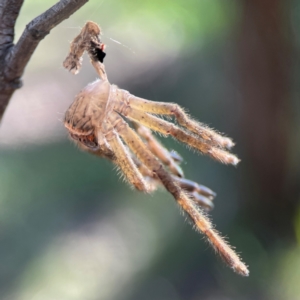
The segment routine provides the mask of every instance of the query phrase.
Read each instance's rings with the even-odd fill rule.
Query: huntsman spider
[[[104,52],[105,46],[100,40],[100,28],[96,23],[89,21],[85,25],[78,36],[71,42],[70,51],[64,62],[64,67],[75,74],[79,72],[82,62],[82,55],[86,51],[99,77],[95,82],[89,84],[78,94],[66,113],[64,123],[71,137],[80,148],[98,156],[108,159],[120,168],[128,182],[139,191],[152,192],[161,184],[172,195],[182,210],[187,214],[197,230],[204,235],[212,246],[232,269],[242,275],[247,276],[249,272],[246,266],[235,252],[214,228],[212,224],[206,215],[205,211],[213,207],[212,201],[215,195],[210,189],[187,179],[183,178],[183,172],[179,165],[182,158],[175,152],[170,152],[153,136],[152,130],[166,136],[170,136],[201,153],[205,154],[222,163],[235,165],[240,161],[236,156],[228,152],[234,145],[231,139],[223,136],[204,125],[190,118],[178,104],[151,101],[137,97],[109,82],[103,61],[106,54]],[[177,121],[177,125],[165,120],[159,116],[167,116],[172,117]]]

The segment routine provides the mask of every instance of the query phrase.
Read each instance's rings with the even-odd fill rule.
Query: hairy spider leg
[[[184,178],[180,178],[175,176],[172,176],[173,178],[180,187],[181,188],[185,191],[186,191],[189,196],[193,199],[196,204],[202,207],[206,210],[210,210],[214,208],[214,206],[213,201],[212,203],[213,198],[210,193],[209,197],[206,193],[202,192],[206,189],[210,190],[209,189],[190,180]],[[185,182],[189,182],[190,186],[191,187],[187,188],[188,185]]]
[[[133,185],[137,190],[146,192],[148,191],[148,187],[143,177],[132,160],[128,151],[120,139],[117,133],[113,130],[112,130],[106,134],[106,139],[111,148],[114,153],[116,160],[113,162],[121,169],[129,183]]]
[[[200,137],[205,141],[211,144],[211,145],[223,148],[231,149],[234,145],[233,141],[229,138],[223,136],[216,132],[212,129],[205,125],[192,119],[185,113],[184,109],[177,104],[173,103],[158,102],[152,101],[137,97],[133,95],[129,94],[127,99],[129,105],[134,108],[141,110],[145,112],[151,113],[159,115],[171,115],[175,117],[179,125],[183,126]]]
[[[199,205],[205,209],[206,210],[212,210],[214,207],[213,200],[216,195],[213,191],[206,187],[188,179],[184,178],[179,178],[175,176],[173,176],[173,177],[181,188],[187,192],[191,197],[197,205]]]
[[[203,210],[208,211],[212,210],[214,207],[214,203],[208,198],[202,195],[197,192],[191,192],[193,193],[189,193],[189,195],[195,203],[199,206],[203,208]]]
[[[157,157],[163,162],[165,166],[169,167],[170,163],[170,158],[173,160],[171,163],[176,163],[172,156],[172,153],[162,146],[160,142],[154,137],[150,129],[144,126],[138,125],[140,124],[135,123],[135,127],[137,127],[137,131],[140,136],[146,140],[146,143],[152,153]],[[178,176],[177,171],[172,173],[176,176],[172,176],[177,180],[181,187],[190,192],[194,192],[195,191],[213,200],[216,195],[212,190],[204,186],[190,180],[183,178],[183,175]],[[178,159],[178,154],[177,154],[176,158]],[[183,159],[180,157],[181,161]]]
[[[104,144],[98,149],[95,150],[85,145],[78,141],[75,141],[75,142],[80,149],[96,156],[103,158],[105,158],[113,162],[114,163],[116,163],[116,157],[113,151],[107,147],[108,146]]]
[[[137,129],[138,134],[143,138],[144,138],[151,152],[163,162],[165,166],[167,166],[173,174],[179,177],[183,177],[184,175],[182,170],[180,166],[175,162],[170,153],[166,148],[162,146],[160,142],[153,136],[151,131],[150,129],[135,123],[135,126]]]
[[[169,167],[173,174],[174,174],[173,179],[178,183],[180,187],[189,192],[189,194],[197,204],[203,207],[208,210],[213,209],[214,205],[212,202],[213,198],[217,195],[213,191],[206,187],[190,180],[183,178],[183,173],[178,174],[177,169],[172,166],[176,166],[179,167],[175,162],[172,157],[170,152],[160,144],[158,140],[154,137],[150,129],[135,123],[136,125],[137,131],[140,136],[145,139],[147,145],[150,151],[163,162],[165,166]],[[142,165],[145,170],[146,166]]]
[[[150,151],[138,135],[128,125],[120,116],[120,121],[115,128],[122,138],[139,160],[155,173],[165,187],[173,196],[181,208],[185,211],[199,231],[206,236],[210,243],[228,265],[236,272],[244,276],[248,276],[249,272],[245,264],[241,261],[239,257],[220,235],[213,228],[213,226],[209,220],[204,214],[179,186],[169,173],[165,170],[162,164]]]
[[[129,183],[133,185],[136,189],[145,192],[151,192],[157,190],[158,180],[153,178],[153,173],[135,157],[131,156],[134,163],[139,172],[137,172],[137,179],[131,179],[132,176],[130,176],[124,171],[122,161],[119,155],[119,161],[116,157],[116,152],[114,153],[112,149],[107,148],[105,144],[102,145],[100,149],[94,150],[90,148],[78,141],[74,141],[78,146],[82,150],[89,152],[89,153],[99,157],[108,159],[120,169],[123,171],[125,176]],[[121,143],[121,148],[118,150],[123,152],[122,156],[132,155],[128,153],[128,150],[119,139],[118,143]],[[139,186],[135,183],[140,181],[140,177],[138,173],[142,175],[143,179],[146,183],[146,187],[139,183]],[[134,170],[129,167],[130,173]],[[125,155],[122,148],[125,147]],[[110,146],[114,146],[111,143]],[[142,189],[139,188],[140,185]]]
[[[168,153],[170,153],[170,155],[175,162],[179,164],[183,161],[183,159],[176,151],[172,150]]]
[[[184,178],[179,178],[175,176],[173,176],[184,190],[191,192],[196,192],[212,200],[215,198],[216,194],[215,192],[205,186],[202,185],[188,179]]]
[[[181,188],[187,192],[187,193],[192,199],[196,204],[202,207],[206,210],[210,210],[214,208],[214,205],[212,201],[215,193],[208,188],[202,185],[197,184],[197,183],[187,179],[178,177],[174,175],[172,177]],[[137,166],[137,167],[140,172],[144,177],[151,187],[151,191],[155,191],[158,187],[162,185],[162,184],[157,175],[143,164],[134,156],[133,158],[134,162]]]
[[[236,156],[226,151],[219,148],[213,146],[205,142],[199,138],[189,133],[175,125],[169,122],[157,117],[139,110],[131,108],[129,105],[124,108],[119,112],[126,117],[143,125],[153,130],[165,135],[171,135],[176,139],[199,151],[204,154],[208,155],[212,158],[222,163],[227,164],[238,165],[239,160]]]
[[[160,185],[161,187],[161,183],[160,181],[157,177],[155,173],[148,168],[145,164],[141,163],[135,155],[131,152],[132,154],[132,159],[137,167],[140,173],[141,173],[148,185],[149,192],[153,192],[157,190]]]

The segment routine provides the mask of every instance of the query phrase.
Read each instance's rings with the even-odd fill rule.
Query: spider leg
[[[147,145],[152,153],[162,161],[166,166],[170,168],[170,164],[175,164],[175,159],[181,163],[182,159],[176,152],[170,152],[165,148],[161,144],[152,134],[150,129],[135,123],[137,130],[138,134],[146,139]],[[184,176],[182,175],[178,176],[177,172],[173,172],[174,176],[173,177],[180,185],[181,187],[190,192],[194,192],[195,191],[199,193],[212,199],[216,196],[216,193],[204,186],[196,183],[192,181],[185,178],[178,178]]]
[[[151,130],[147,128],[136,123],[135,123],[137,130],[138,134],[145,139],[146,142],[151,152],[163,162],[165,166],[167,166],[173,174],[179,177],[183,177],[184,175],[182,170],[179,165],[175,162],[170,153],[167,149],[162,146],[156,138],[152,135]]]
[[[180,164],[183,160],[183,159],[176,151],[172,150],[169,152],[169,153],[171,157],[176,163]]]
[[[195,201],[196,203],[205,208],[211,210],[214,206],[212,200],[216,195],[213,191],[206,187],[190,180],[183,178],[183,173],[180,167],[180,172],[177,171],[179,167],[177,163],[173,159],[172,155],[167,149],[162,146],[159,142],[152,134],[150,129],[135,123],[135,126],[137,129],[138,134],[146,140],[146,143],[151,152],[163,162],[165,166],[167,166],[175,176],[172,178],[177,182],[180,187],[189,192],[189,193]],[[178,159],[182,158],[177,155],[174,157]],[[142,165],[143,168],[146,168],[145,165]]]
[[[161,187],[161,183],[157,177],[152,171],[139,161],[135,155],[133,154],[132,153],[132,158],[138,169],[144,178],[144,180],[148,183],[149,191],[149,192],[153,192],[157,190],[160,185]]]
[[[124,116],[145,126],[153,130],[166,135],[171,135],[176,139],[188,145],[204,154],[208,155],[214,159],[226,164],[238,165],[239,160],[236,156],[222,149],[215,147],[208,143],[205,143],[205,141],[169,122],[152,115],[127,106],[127,107],[120,112]]]
[[[169,173],[165,170],[163,166],[159,161],[150,151],[145,145],[141,139],[128,125],[120,116],[119,125],[115,128],[124,141],[139,160],[155,173],[165,187],[173,196],[182,209],[186,212],[191,219],[197,229],[205,235],[213,247],[220,255],[228,265],[241,275],[247,276],[249,272],[247,268],[234,251],[218,233],[214,230],[212,225],[208,218],[204,214],[179,186]]]
[[[188,179],[184,178],[179,178],[175,176],[173,176],[173,178],[182,189],[188,192],[188,193],[192,198],[196,204],[201,206],[202,207],[206,210],[210,210],[214,208],[213,200],[216,195],[213,191],[206,187]]]
[[[88,147],[84,144],[78,141],[75,141],[79,148],[92,154],[99,157],[105,158],[109,160],[119,168],[122,170],[125,176],[129,182],[131,184],[138,190],[144,191],[148,192],[153,190],[153,186],[144,182],[149,181],[148,178],[142,178],[150,175],[149,174],[145,175],[142,173],[145,172],[145,168],[141,169],[143,165],[135,159],[132,167],[130,164],[130,162],[124,163],[127,159],[127,155],[130,159],[130,153],[129,155],[128,150],[116,135],[116,142],[121,144],[119,147],[117,144],[117,151],[113,152],[113,150],[108,148],[104,143],[98,149],[94,150]],[[113,141],[110,145],[113,148],[115,144]],[[117,154],[121,151],[121,155]],[[123,162],[122,161],[124,157]]]
[[[173,176],[173,177],[183,189],[189,192],[196,192],[212,200],[215,198],[216,194],[215,192],[205,186],[199,184],[195,182],[185,178],[180,178]]]
[[[105,146],[104,144],[100,147],[96,149],[93,149],[78,141],[75,141],[75,142],[81,150],[86,151],[89,153],[102,158],[106,158],[114,163],[116,163],[116,157],[112,150]],[[73,140],[74,142],[74,139]]]
[[[173,103],[157,102],[148,100],[141,98],[135,96],[130,94],[128,101],[130,106],[136,109],[146,112],[161,115],[173,115],[176,119],[179,124],[195,134],[200,136],[203,140],[210,143],[211,145],[228,149],[233,148],[234,144],[230,138],[223,136],[216,132],[212,129],[205,125],[190,118],[181,107],[177,104]]]
[[[214,208],[214,205],[212,201],[216,194],[208,188],[190,180],[173,175],[172,178],[183,190],[187,191],[190,196],[194,202],[198,205],[202,207],[206,210],[210,210]],[[133,159],[138,169],[147,181],[151,187],[151,192],[156,190],[161,183],[157,175],[148,168],[143,164],[134,156]]]
[[[130,154],[120,139],[117,133],[112,130],[106,136],[107,141],[111,148],[114,154],[115,158],[113,161],[122,171],[129,182],[131,184],[138,190],[148,192],[148,187],[142,175],[137,168],[137,167],[132,160]]]

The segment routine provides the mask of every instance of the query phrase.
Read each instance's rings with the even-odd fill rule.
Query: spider
[[[176,152],[169,152],[153,135],[152,130],[165,136],[170,136],[203,154],[205,154],[222,163],[235,165],[240,161],[236,156],[228,152],[234,145],[231,139],[223,136],[204,125],[190,118],[178,104],[151,101],[137,97],[109,82],[103,61],[105,56],[105,46],[100,40],[100,27],[95,23],[90,21],[85,24],[78,36],[71,42],[70,51],[63,64],[67,69],[75,74],[79,72],[82,62],[82,55],[87,51],[91,62],[99,77],[95,82],[89,84],[78,94],[66,113],[64,123],[71,137],[80,148],[96,155],[110,160],[120,168],[128,182],[139,191],[152,192],[161,184],[172,195],[178,204],[187,215],[197,230],[204,235],[213,247],[233,270],[246,277],[249,273],[247,267],[235,252],[213,227],[205,212],[213,207],[212,201],[216,194],[206,187],[184,178],[183,172],[179,165],[182,159]],[[159,116],[173,117],[177,121],[178,125],[163,119]]]

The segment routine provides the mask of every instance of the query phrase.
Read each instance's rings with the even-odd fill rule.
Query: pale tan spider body
[[[101,133],[101,128],[103,125],[103,121],[105,117],[105,112],[110,94],[111,86],[108,81],[102,81],[98,80],[90,84],[76,96],[75,100],[66,113],[65,118],[66,122],[65,124],[69,131],[74,134],[80,136],[87,136],[96,132]],[[98,148],[97,141],[94,146]],[[99,139],[99,135],[95,138]]]
[[[104,55],[104,46],[99,40],[100,28],[96,23],[87,22],[81,32],[72,42],[70,52],[64,63],[65,67],[74,73],[79,72],[82,54],[87,50],[92,63],[100,78],[86,87],[77,95],[75,100],[67,111],[65,117],[65,126],[68,130],[71,138],[83,149],[98,156],[106,157],[119,167],[130,184],[140,191],[150,192],[154,190],[160,185],[164,186],[190,218],[198,230],[206,236],[208,240],[229,266],[241,275],[248,276],[248,269],[241,261],[237,255],[215,230],[201,208],[210,209],[214,206],[212,202],[215,195],[210,189],[184,178],[182,170],[179,165],[181,158],[165,149],[152,134],[152,130],[167,136],[169,135],[194,149],[223,163],[236,165],[239,161],[237,157],[227,151],[233,146],[232,141],[200,123],[190,118],[178,104],[151,101],[137,97],[109,83],[103,62]],[[176,125],[159,117],[161,115],[174,117],[178,124]],[[128,125],[128,120],[132,123],[133,128]]]

